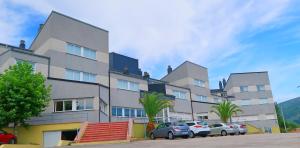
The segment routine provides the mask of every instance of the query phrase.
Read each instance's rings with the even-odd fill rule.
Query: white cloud
[[[200,1],[166,0],[162,1],[158,0],[105,0],[75,0],[45,0],[41,1],[31,0],[12,0],[10,1],[0,0],[0,42],[14,43],[21,38],[25,38],[20,33],[24,28],[24,24],[34,18],[29,18],[28,14],[35,13],[47,16],[53,9],[70,16],[100,27],[110,31],[110,50],[120,52],[138,58],[143,69],[149,71],[157,76],[163,75],[165,71],[159,68],[168,64],[177,65],[186,60],[190,60],[199,64],[215,68],[225,66],[229,63],[235,62],[239,63],[238,59],[231,59],[227,58],[253,46],[244,44],[239,41],[241,35],[245,36],[250,36],[258,32],[280,24],[284,23],[282,16],[288,9],[290,2],[289,0],[239,1],[224,1],[220,0]],[[271,65],[268,67],[262,67],[266,70],[270,69],[272,83],[274,83],[275,90],[278,90],[284,80],[280,80],[276,78],[282,71],[275,70],[278,65]],[[8,3],[17,6],[22,6],[28,9],[9,9]],[[278,97],[284,95],[279,94],[275,93]],[[34,12],[28,12],[29,9]]]
[[[156,64],[178,64],[184,60],[190,60],[200,64],[207,64],[215,59],[216,57],[223,58],[240,51],[240,44],[237,39],[242,32],[261,28],[271,23],[279,17],[288,5],[289,1],[285,0],[255,1],[192,1],[174,0],[156,1],[134,0],[125,1],[121,0],[111,0],[103,1],[93,0],[88,2],[83,0],[78,0],[75,2],[71,0],[58,1],[52,0],[39,1],[31,0],[12,0],[17,5],[22,5],[30,8],[44,15],[48,15],[52,9],[101,27],[110,31],[110,50],[124,53],[139,58],[144,69],[152,71],[158,70]],[[9,39],[18,34],[14,29],[18,30],[24,21],[17,23],[19,19],[15,19],[13,25],[8,26],[7,33]],[[5,19],[1,19],[0,23],[9,24]],[[14,14],[14,16],[23,16],[20,14]]]
[[[8,8],[7,7],[6,3],[3,2],[5,1],[0,1],[0,38],[0,42],[7,43],[11,43],[17,41],[15,40],[19,40],[15,38],[20,38],[20,33],[21,29],[20,27],[26,20],[26,18],[25,18],[13,11]]]

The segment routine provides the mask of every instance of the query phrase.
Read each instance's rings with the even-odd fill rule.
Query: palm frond
[[[212,106],[211,109],[212,109],[211,112],[213,112],[217,114],[223,122],[227,123],[228,119],[230,119],[231,118],[233,114],[236,114],[243,111],[238,107],[238,106],[234,104],[229,101],[224,101],[220,103],[220,104]]]
[[[153,121],[157,114],[163,109],[171,106],[171,104],[169,100],[165,100],[163,99],[163,95],[155,92],[151,93],[145,93],[143,97],[139,99],[139,102],[143,105],[145,112],[147,115],[150,121],[152,120]]]

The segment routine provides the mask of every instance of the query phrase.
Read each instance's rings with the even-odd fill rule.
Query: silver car
[[[150,134],[150,138],[152,139],[159,138],[163,138],[174,139],[175,137],[179,137],[188,138],[190,134],[189,126],[185,123],[177,122],[170,122],[166,123],[163,123],[158,125]]]
[[[223,123],[216,123],[218,124],[213,124],[209,126],[210,128],[210,134],[208,134],[212,136],[216,135],[227,136],[228,134],[233,135],[236,133],[236,130],[233,125],[231,125]]]
[[[237,134],[245,135],[247,132],[247,128],[245,124],[240,124],[237,123],[233,124],[236,129],[238,130]]]

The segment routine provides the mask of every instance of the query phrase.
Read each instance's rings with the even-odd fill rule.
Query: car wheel
[[[168,139],[173,140],[174,138],[174,136],[172,132],[169,132],[168,135]]]
[[[155,140],[155,137],[153,133],[150,134],[150,139]]]
[[[202,134],[201,137],[207,137],[207,135],[206,134]]]
[[[189,135],[190,138],[194,138],[195,136],[194,132],[192,130]]]
[[[16,140],[14,139],[10,139],[9,142],[9,144],[16,144]]]
[[[227,132],[224,130],[222,131],[221,132],[221,136],[227,136]]]

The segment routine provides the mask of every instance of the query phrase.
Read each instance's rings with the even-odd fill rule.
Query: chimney
[[[222,90],[223,89],[222,84],[221,80],[220,82],[219,80],[219,89]]]
[[[223,80],[223,87],[224,89],[227,83],[224,77]]]
[[[169,64],[167,70],[167,71],[169,75],[172,71],[172,68]]]
[[[142,76],[142,71],[139,67],[138,71],[138,75]]]
[[[144,74],[143,78],[145,79],[149,79],[150,77],[149,73],[148,72],[144,72]]]
[[[21,49],[25,49],[25,41],[24,40],[20,40],[19,48]]]
[[[38,31],[39,33],[42,29],[44,25],[45,24],[40,24],[39,27]]]

